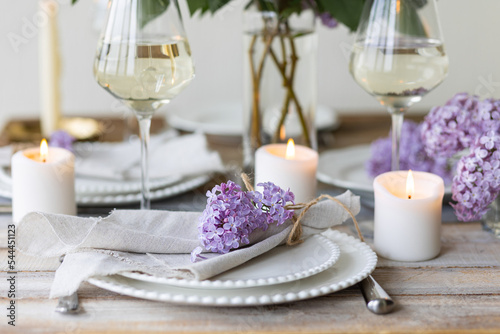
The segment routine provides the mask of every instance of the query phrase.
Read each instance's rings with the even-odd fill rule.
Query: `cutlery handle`
[[[366,279],[362,280],[359,284],[361,290],[366,303],[367,308],[372,312],[376,314],[385,314],[389,313],[394,309],[395,303],[391,298],[379,284],[375,281],[370,274]]]

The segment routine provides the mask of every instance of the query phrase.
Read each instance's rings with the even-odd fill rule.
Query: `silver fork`
[[[74,293],[68,296],[64,296],[59,298],[59,300],[58,304],[55,309],[55,311],[64,314],[74,314],[78,313],[80,309],[79,306],[79,299],[76,291]],[[61,264],[64,260],[65,255],[61,255],[59,259],[59,260]]]

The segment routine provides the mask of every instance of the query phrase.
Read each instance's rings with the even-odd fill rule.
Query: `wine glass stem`
[[[151,115],[137,115],[138,123],[139,121],[141,144],[141,210],[150,210],[150,197],[149,174],[149,145],[150,137]]]
[[[399,111],[390,110],[391,115],[392,119],[392,147],[391,166],[391,170],[394,171],[400,170],[400,144],[401,130],[404,118],[404,113]]]

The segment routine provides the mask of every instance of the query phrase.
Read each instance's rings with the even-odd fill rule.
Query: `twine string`
[[[357,221],[354,215],[348,207],[343,203],[336,198],[327,194],[323,194],[318,197],[314,199],[307,203],[299,203],[286,205],[284,209],[291,210],[302,210],[298,215],[294,214],[293,218],[293,222],[292,229],[288,236],[286,244],[290,246],[302,243],[304,241],[301,239],[302,233],[302,227],[301,222],[303,218],[309,209],[313,206],[319,203],[322,199],[332,200],[338,204],[349,214],[353,221],[359,238],[364,243],[364,239],[362,235]],[[241,177],[248,191],[253,191],[254,189],[247,174],[242,172]]]

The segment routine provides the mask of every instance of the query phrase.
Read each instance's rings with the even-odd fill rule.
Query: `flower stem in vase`
[[[253,147],[261,147],[261,135],[260,131],[261,127],[260,98],[260,85],[265,62],[275,35],[272,34],[265,34],[263,38],[265,42],[265,46],[263,54],[256,71],[254,64],[255,45],[257,41],[258,35],[253,35],[249,50],[250,66],[252,77],[253,99],[252,108],[252,120],[251,124],[252,142]]]
[[[283,62],[281,64],[272,47],[269,52],[281,75],[283,80],[283,86],[286,88],[287,92],[282,110],[282,114],[274,135],[273,137],[273,141],[277,141],[281,129],[285,121],[291,99],[294,102],[302,129],[304,140],[307,146],[311,146],[309,133],[301,105],[293,88],[293,85],[295,77],[295,70],[299,59],[297,55],[294,38],[291,34],[287,24],[287,34],[290,46],[291,57],[291,70],[290,75],[288,78],[286,71],[287,64],[286,47],[284,47],[284,43],[282,43]]]

